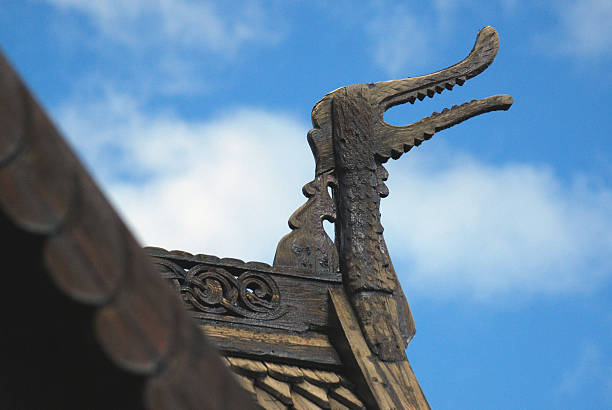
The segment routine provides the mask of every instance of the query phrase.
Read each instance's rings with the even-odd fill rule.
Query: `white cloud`
[[[43,0],[60,10],[85,17],[86,24],[75,24],[74,20],[56,19],[51,22],[57,36],[63,40],[64,48],[93,48],[95,57],[114,69],[110,78],[105,78],[105,82],[114,81],[116,88],[128,89],[135,94],[194,95],[211,89],[219,80],[212,81],[213,73],[223,76],[224,68],[239,61],[250,50],[258,46],[271,46],[279,43],[284,36],[286,25],[275,9],[263,9],[257,0],[244,0],[223,3],[211,1],[171,0]],[[75,33],[66,37],[66,27]],[[108,77],[110,71],[106,70],[101,76]],[[93,27],[93,33],[87,29],[88,25]]]
[[[390,180],[391,197],[383,202],[383,223],[394,260],[401,263],[404,269],[400,274],[407,288],[442,295],[471,296],[481,299],[505,294],[518,296],[541,293],[550,294],[585,290],[598,283],[601,278],[610,275],[609,256],[612,252],[612,191],[590,186],[587,180],[578,178],[571,184],[562,183],[549,169],[525,164],[486,165],[467,155],[442,153],[424,149],[409,159],[393,165]]]
[[[433,59],[445,54],[445,48],[451,46],[453,37],[457,34],[458,26],[465,22],[465,12],[487,12],[488,8],[483,9],[482,2],[470,0],[436,0],[423,7],[409,7],[407,2],[399,2],[395,0],[370,0],[362,13],[351,12],[352,3],[347,6],[346,14],[354,19],[367,19],[370,23],[365,26],[370,40],[372,56],[375,63],[392,77],[425,74],[419,71],[428,66]],[[519,0],[497,0],[492,7],[502,13],[515,13]],[[482,27],[466,27],[471,32]],[[464,44],[465,50],[469,51],[469,44]]]
[[[483,6],[482,2],[475,0],[434,0],[433,3],[440,17],[444,17],[444,14],[451,14],[463,8],[467,8],[477,10],[482,10]],[[514,12],[518,7],[521,0],[498,0],[492,3],[493,6],[497,6],[497,2],[504,12]]]
[[[307,126],[285,114],[251,109],[236,110],[211,121],[189,121],[167,114],[148,115],[132,98],[110,93],[99,103],[76,103],[60,111],[60,122],[95,169],[110,194],[143,241],[148,245],[271,262],[277,241],[287,232],[286,218],[305,200],[299,192],[302,185],[311,179],[314,165],[305,140]],[[402,281],[411,292],[429,296],[486,298],[501,295],[554,294],[584,290],[610,275],[608,256],[612,253],[612,191],[592,186],[585,178],[570,184],[563,183],[549,169],[526,164],[486,165],[467,155],[440,153],[433,145],[410,154],[391,165],[390,198],[383,200],[383,223],[391,253]]]
[[[406,76],[406,71],[418,74],[420,69],[427,66],[434,56],[442,52],[465,19],[465,12],[469,15],[478,15],[479,19],[487,15],[494,21],[496,17],[490,13],[501,13],[506,16],[515,17],[520,14],[539,14],[542,24],[534,29],[538,33],[534,37],[534,44],[546,54],[562,54],[582,60],[612,56],[612,0],[583,0],[579,1],[563,0],[550,0],[541,4],[528,3],[518,0],[499,0],[484,7],[479,1],[436,0],[427,7],[410,7],[394,0],[371,0],[367,8],[369,24],[365,26],[371,41],[373,61],[391,76]],[[551,23],[545,23],[547,15],[552,17]],[[366,18],[362,13],[352,18]]]
[[[388,75],[393,77],[398,76],[405,77],[411,70],[413,76],[422,74],[419,70],[428,65],[433,47],[440,35],[446,21],[444,12],[455,8],[456,0],[438,0],[427,7],[412,7],[409,3],[395,0],[368,0],[360,3],[359,7],[355,7],[355,1],[337,0],[333,2],[317,0],[311,3],[318,7],[320,11],[328,17],[332,17],[330,24],[340,27],[350,33],[356,30],[361,30],[365,41],[363,46],[369,55],[372,63],[380,68]]]
[[[110,0],[45,0],[58,8],[77,11],[89,17],[101,32],[109,38],[140,47],[148,43],[158,44],[169,41],[178,46],[201,47],[224,54],[236,52],[239,48],[250,42],[271,42],[278,41],[279,33],[270,25],[262,7],[253,1],[240,1],[227,10],[222,11],[218,4],[211,1],[165,0],[124,0],[120,1]]]
[[[551,3],[553,11],[558,16],[558,25],[552,31],[537,40],[544,46],[547,50],[579,58],[595,58],[612,55],[612,24],[612,3],[608,0],[582,0],[580,1],[556,1]]]
[[[301,194],[301,186],[312,178],[314,165],[306,140],[307,126],[286,114],[250,109],[235,110],[212,121],[187,121],[168,114],[146,115],[136,101],[126,96],[109,93],[105,99],[96,103],[78,103],[59,110],[60,123],[71,137],[71,141],[85,157],[109,194],[144,244],[199,253],[205,253],[271,262],[277,241],[289,231],[287,221],[290,215],[305,199]]]
[[[563,396],[577,396],[584,393],[585,389],[602,391],[607,402],[612,404],[612,367],[609,354],[606,356],[598,346],[592,343],[586,342],[581,345],[576,362],[567,370],[563,373],[560,385],[558,391]]]
[[[431,25],[422,23],[424,18],[415,14],[402,5],[391,5],[387,7],[378,9],[385,12],[376,12],[367,28],[371,38],[374,62],[386,71],[390,76],[407,76],[403,71],[408,67],[412,69],[421,67],[428,60],[431,47],[432,32]]]

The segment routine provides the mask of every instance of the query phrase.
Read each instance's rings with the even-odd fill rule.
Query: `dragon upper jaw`
[[[380,115],[393,106],[409,102],[414,103],[415,99],[423,100],[426,96],[433,97],[436,93],[440,93],[445,89],[451,90],[456,84],[461,86],[468,80],[483,72],[495,59],[499,46],[499,38],[495,29],[489,25],[478,31],[474,46],[468,55],[461,61],[449,67],[427,75],[383,82],[368,84],[369,92],[373,98],[372,103],[378,106]]]
[[[441,113],[435,112],[430,116],[409,125],[401,127],[391,125],[385,122],[383,118],[384,112],[392,106],[408,102],[412,104],[427,97],[431,98],[447,89],[451,91],[455,84],[462,86],[467,80],[476,76],[485,70],[493,61],[497,53],[499,45],[499,38],[494,28],[487,26],[479,31],[474,47],[467,57],[460,62],[452,66],[434,73],[423,76],[374,84],[386,95],[378,100],[379,116],[375,124],[376,144],[376,156],[378,161],[385,162],[390,158],[396,159],[413,147],[432,137],[434,133],[452,126],[478,115],[492,111],[509,109],[513,102],[512,96],[506,95],[498,95],[453,106],[451,109],[445,108]]]
[[[474,46],[468,56],[460,62],[443,70],[421,76],[375,83],[350,85],[333,91],[324,96],[313,108],[312,119],[314,128],[309,132],[308,139],[316,161],[316,174],[320,175],[333,169],[335,165],[332,137],[331,102],[337,94],[343,93],[367,100],[373,110],[362,115],[373,115],[375,154],[378,161],[384,162],[391,158],[397,159],[403,153],[432,137],[434,133],[486,112],[498,110],[507,110],[513,103],[512,97],[505,95],[499,95],[477,100],[447,109],[409,125],[400,127],[390,125],[385,122],[383,116],[385,111],[393,106],[435,96],[446,89],[451,90],[456,85],[463,85],[467,80],[476,76],[482,72],[493,62],[499,47],[499,38],[494,28],[487,26],[479,31]]]

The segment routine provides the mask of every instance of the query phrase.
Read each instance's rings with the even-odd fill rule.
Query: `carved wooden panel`
[[[170,252],[157,248],[146,248],[162,275],[168,279],[181,296],[194,318],[269,328],[282,329],[302,332],[328,328],[327,291],[331,287],[341,287],[341,281],[338,276],[313,278],[304,273],[288,271],[257,262],[246,262],[229,258],[221,259],[208,255],[191,255],[185,252]]]

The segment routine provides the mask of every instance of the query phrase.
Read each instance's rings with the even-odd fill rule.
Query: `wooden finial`
[[[404,350],[415,332],[413,318],[390,259],[384,239],[380,216],[380,199],[389,193],[384,183],[388,175],[382,164],[390,158],[396,159],[413,147],[432,137],[434,133],[486,112],[509,109],[513,101],[509,95],[499,95],[469,102],[434,114],[410,125],[399,127],[388,125],[383,118],[384,112],[393,106],[430,97],[464,83],[484,71],[494,61],[500,41],[494,28],[488,26],[479,31],[474,47],[467,57],[455,65],[428,75],[376,83],[350,85],[331,92],[314,106],[312,114],[313,128],[307,136],[316,161],[315,180],[305,186],[305,194],[310,200],[293,214],[289,224],[293,231],[284,237],[278,245],[274,266],[289,266],[309,270],[314,277],[332,273],[339,267],[344,285],[370,349],[383,361],[396,361],[405,359]],[[335,220],[335,249],[322,227],[322,219]],[[327,186],[333,189],[333,200],[329,196]]]

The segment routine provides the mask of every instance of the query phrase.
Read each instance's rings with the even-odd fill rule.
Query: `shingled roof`
[[[235,373],[237,379],[243,388],[250,393],[254,401],[265,408],[272,408],[323,409],[364,409],[364,404],[358,397],[353,384],[338,371],[327,371],[296,366],[227,356],[225,360],[228,365]]]
[[[185,310],[181,302],[159,275],[120,219],[4,57],[0,55],[0,233],[2,241],[3,284],[0,288],[0,322],[3,328],[0,343],[0,409],[84,409],[181,409],[252,408],[253,403],[231,375],[217,353]]]

